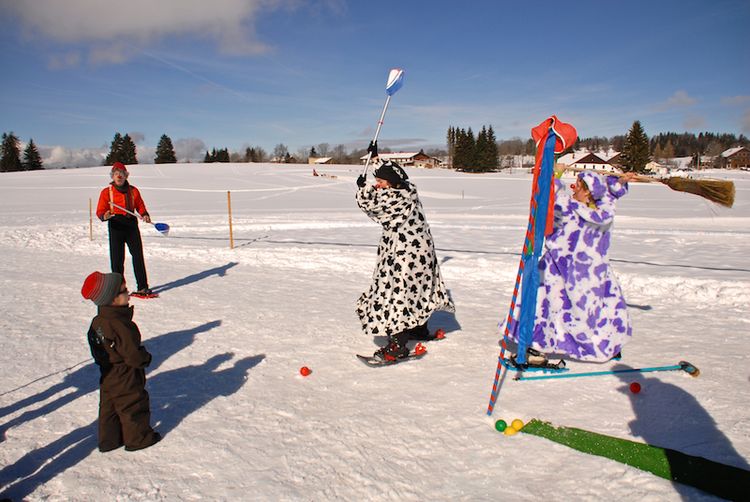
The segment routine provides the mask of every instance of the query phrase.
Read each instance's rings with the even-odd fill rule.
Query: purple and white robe
[[[539,263],[540,283],[537,298],[535,322],[531,346],[544,353],[562,355],[579,360],[603,362],[618,354],[623,346],[633,336],[625,298],[609,263],[610,231],[615,213],[616,200],[628,192],[627,184],[621,184],[616,176],[603,176],[590,172],[583,172],[579,176],[587,185],[596,203],[595,209],[575,200],[565,189],[561,181],[555,178],[554,231],[545,241],[545,252]]]

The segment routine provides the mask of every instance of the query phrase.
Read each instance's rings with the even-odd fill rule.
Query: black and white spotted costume
[[[356,309],[365,333],[369,335],[391,336],[426,323],[433,312],[439,310],[456,311],[443,283],[429,227],[416,188],[407,181],[401,189],[392,188],[378,189],[372,186],[364,186],[358,189],[356,199],[359,207],[374,221],[381,225],[383,230],[379,244],[377,265],[373,274],[373,281],[368,291],[364,292],[358,300]]]

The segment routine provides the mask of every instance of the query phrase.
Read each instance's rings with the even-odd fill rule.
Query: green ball
[[[497,431],[502,432],[507,428],[507,424],[504,420],[500,419],[495,422],[495,428]]]

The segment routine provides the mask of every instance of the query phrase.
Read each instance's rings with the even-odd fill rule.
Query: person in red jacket
[[[151,219],[138,189],[127,182],[129,174],[125,165],[119,162],[115,162],[110,173],[112,182],[100,192],[96,213],[99,220],[108,222],[111,268],[113,272],[124,275],[125,248],[126,243],[131,255],[138,290],[132,294],[135,296],[149,296],[154,295],[149,288],[143,252],[142,241],[138,226],[138,219],[127,211],[139,214],[145,222],[151,223]]]

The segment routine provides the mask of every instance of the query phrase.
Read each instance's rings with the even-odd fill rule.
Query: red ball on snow
[[[636,394],[640,392],[641,390],[641,386],[638,382],[634,382],[630,384],[629,388],[632,393]]]
[[[305,377],[311,374],[312,371],[308,368],[308,367],[304,366],[300,368],[300,374]]]
[[[441,328],[436,331],[435,336],[436,339],[444,339],[446,335],[445,330]]]

